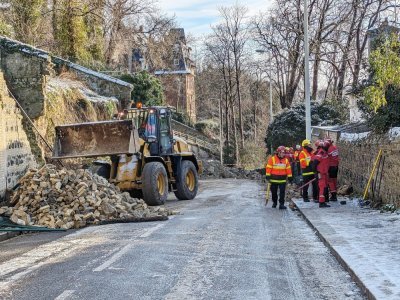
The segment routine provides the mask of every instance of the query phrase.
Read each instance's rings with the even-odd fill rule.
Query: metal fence
[[[177,121],[172,119],[172,126],[174,135],[180,137],[185,140],[188,144],[196,146],[217,155],[219,154],[219,144],[213,141],[205,135],[193,128]]]

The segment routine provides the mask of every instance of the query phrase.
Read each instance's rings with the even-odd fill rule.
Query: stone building
[[[131,72],[134,73],[143,70],[148,70],[159,78],[163,85],[167,104],[176,108],[177,112],[185,112],[188,116],[191,122],[196,122],[195,88],[194,84],[195,78],[195,64],[191,57],[191,49],[187,44],[185,33],[183,28],[174,28],[169,31],[168,39],[172,41],[170,49],[166,50],[171,52],[165,56],[164,67],[159,69],[157,66],[149,66],[142,51],[138,49],[133,49],[132,54],[132,62],[130,68]]]
[[[388,19],[385,19],[378,28],[370,29],[368,32],[368,49],[369,55],[376,47],[376,41],[381,37],[388,37],[393,34],[396,34],[398,37],[400,34],[400,28],[389,23]]]

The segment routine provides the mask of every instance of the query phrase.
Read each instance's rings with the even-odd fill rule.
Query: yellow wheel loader
[[[202,164],[189,149],[187,143],[178,137],[174,137],[171,125],[171,110],[166,107],[150,107],[126,110],[123,114],[119,114],[117,119],[106,121],[65,125],[55,127],[56,133],[53,159],[85,157],[104,157],[109,156],[111,163],[96,161],[94,168],[97,174],[104,177],[124,191],[128,191],[135,197],[143,198],[148,205],[160,205],[165,203],[169,192],[173,191],[179,200],[191,200],[196,196],[198,189],[198,174],[202,172]]]

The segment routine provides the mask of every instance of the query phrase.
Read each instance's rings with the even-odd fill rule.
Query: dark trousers
[[[279,184],[273,183],[272,183],[270,187],[270,191],[271,190],[273,204],[277,204],[278,198],[278,188],[279,190],[279,203],[283,205],[285,201],[285,195],[286,183]]]
[[[319,196],[318,184],[318,180],[315,180],[311,183],[312,187],[313,199],[316,200],[318,200]],[[303,184],[307,184],[307,183],[315,178],[316,178],[314,174],[313,175],[309,175],[303,176]],[[307,185],[303,187],[302,195],[304,200],[305,199],[308,198],[308,191],[309,185]]]
[[[295,185],[296,183],[299,187],[301,183],[301,172],[300,163],[297,161],[296,161],[292,163],[291,168],[292,166],[292,172]]]

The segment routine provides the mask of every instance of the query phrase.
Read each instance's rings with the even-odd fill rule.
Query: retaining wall
[[[7,188],[9,189],[14,187],[17,183],[19,178],[24,175],[27,169],[32,167],[36,167],[36,163],[34,157],[31,152],[30,144],[22,125],[22,116],[20,111],[16,106],[15,101],[9,97],[4,78],[3,73],[0,71],[0,155],[0,199],[2,199]]]
[[[363,194],[378,154],[380,149],[382,149],[382,156],[378,163],[372,178],[370,187],[368,191],[370,200],[371,198],[378,204],[393,204],[397,207],[400,207],[400,140],[396,138],[390,138],[386,135],[383,136],[371,135],[369,137],[354,141],[340,141],[337,143],[339,148],[341,158],[339,176],[339,181],[342,185],[351,183],[356,192]]]
[[[34,119],[45,114],[45,87],[50,77],[58,75],[63,72],[69,72],[74,74],[78,79],[86,84],[90,89],[103,96],[110,97],[114,97],[119,100],[121,110],[126,107],[130,102],[131,97],[132,85],[116,78],[94,71],[64,59],[54,56],[47,52],[5,37],[0,36],[0,65],[2,69],[9,88],[16,97],[30,117]]]

